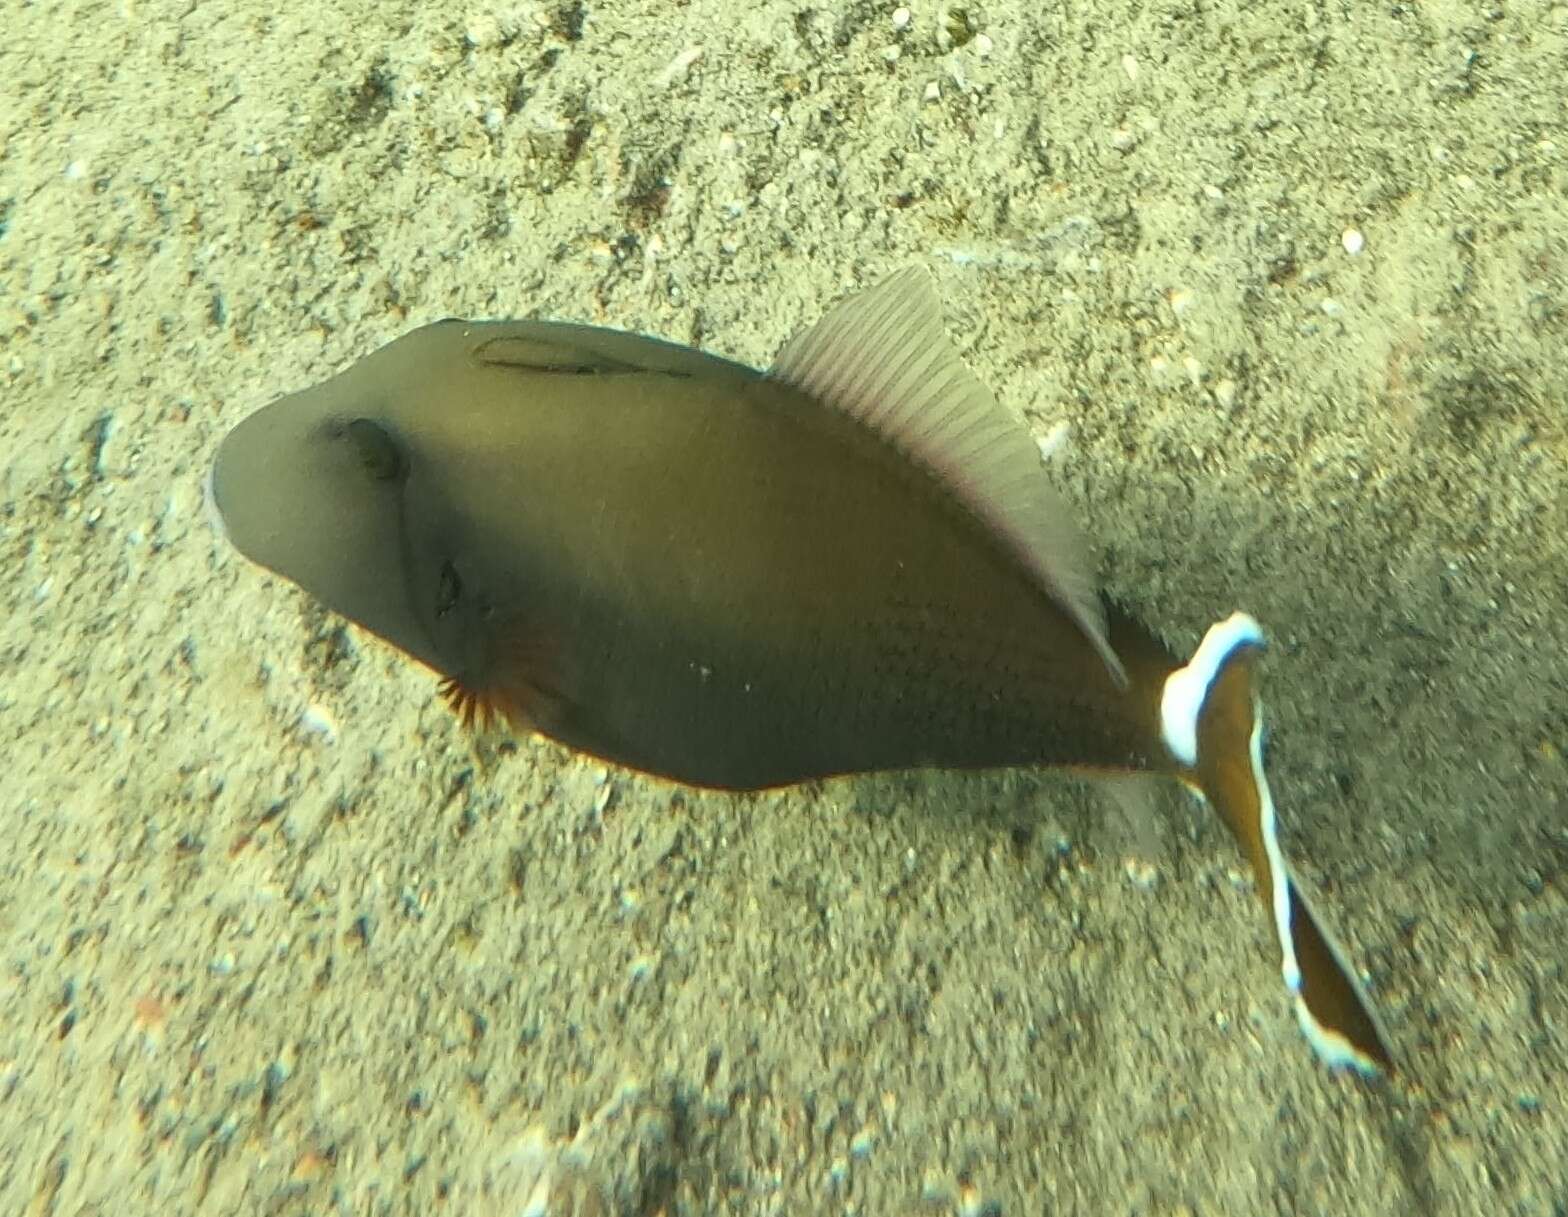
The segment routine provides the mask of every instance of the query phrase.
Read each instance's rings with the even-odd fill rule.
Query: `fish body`
[[[326,383],[282,399],[236,426],[218,451],[211,492],[236,547],[441,674],[446,697],[465,719],[494,715],[620,765],[694,785],[748,790],[843,774],[929,766],[962,769],[1039,765],[1171,775],[1214,805],[1249,855],[1280,939],[1283,969],[1305,1031],[1324,1058],[1370,1072],[1390,1067],[1387,1045],[1359,985],[1302,900],[1278,848],[1249,673],[1263,635],[1240,614],[1216,626],[1188,664],[1095,592],[1079,542],[1045,481],[1035,444],[963,367],[945,334],[928,279],[907,273],[844,303],[785,349],[769,373],[643,336],[550,322],[439,322],[405,335]]]

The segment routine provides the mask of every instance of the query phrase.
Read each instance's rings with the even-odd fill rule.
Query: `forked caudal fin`
[[[1211,627],[1188,664],[1168,676],[1160,705],[1163,741],[1182,770],[1181,779],[1216,809],[1246,853],[1279,940],[1283,977],[1293,996],[1298,1022],[1319,1057],[1332,1067],[1348,1067],[1368,1076],[1392,1071],[1392,1057],[1370,1001],[1343,954],[1320,925],[1286,865],[1278,837],[1276,814],[1262,766],[1262,721],[1251,686],[1251,664],[1265,641],[1256,621],[1239,612]]]

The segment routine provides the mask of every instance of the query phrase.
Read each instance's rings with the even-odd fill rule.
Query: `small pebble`
[[[1158,873],[1156,867],[1149,863],[1136,859],[1129,858],[1124,861],[1123,866],[1124,872],[1129,880],[1137,887],[1143,890],[1151,890],[1158,883]]]
[[[1070,424],[1064,419],[1054,424],[1045,435],[1037,438],[1037,444],[1043,461],[1048,461],[1061,452],[1070,436]]]
[[[600,784],[594,798],[593,808],[595,816],[602,816],[613,798],[615,791],[614,785],[606,780]]]
[[[330,744],[335,743],[338,733],[338,728],[334,717],[325,707],[313,704],[302,713],[299,726],[305,733],[319,738],[325,743]]]
[[[483,47],[499,41],[501,34],[499,23],[492,17],[487,16],[477,19],[465,28],[463,37],[466,44],[472,48]]]

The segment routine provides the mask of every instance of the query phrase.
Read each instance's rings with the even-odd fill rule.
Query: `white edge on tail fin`
[[[1307,1007],[1302,991],[1302,974],[1295,950],[1292,932],[1291,893],[1293,889],[1310,917],[1310,905],[1290,874],[1279,840],[1276,812],[1262,763],[1262,714],[1255,714],[1250,739],[1250,759],[1261,805],[1261,833],[1270,874],[1272,915],[1281,951],[1281,972],[1292,997],[1298,1024],[1319,1059],[1331,1068],[1348,1068],[1368,1077],[1381,1075],[1382,1069],[1340,1033],[1322,1024]],[[1264,644],[1262,628],[1250,615],[1238,612],[1209,628],[1189,663],[1167,678],[1161,701],[1161,734],[1173,757],[1190,768],[1197,766],[1197,724],[1210,688],[1232,653],[1240,646]],[[1338,945],[1318,922],[1318,928],[1342,974],[1347,977],[1365,1009],[1373,1009],[1358,976]]]
[[[1319,1022],[1308,1007],[1302,993],[1302,976],[1292,940],[1291,890],[1311,917],[1308,901],[1288,868],[1278,836],[1276,813],[1262,763],[1262,719],[1260,714],[1254,720],[1250,741],[1250,758],[1261,801],[1261,829],[1270,869],[1273,917],[1281,949],[1281,971],[1291,993],[1299,1027],[1318,1056],[1329,1068],[1349,1068],[1366,1076],[1378,1076],[1383,1070],[1352,1044],[1345,1036]],[[1372,1005],[1342,949],[1316,917],[1318,931],[1342,974],[1348,979],[1365,1009],[1372,1010]]]
[[[1197,727],[1205,699],[1219,672],[1234,651],[1241,645],[1264,645],[1264,635],[1257,621],[1248,614],[1238,612],[1210,627],[1189,662],[1166,679],[1161,702],[1161,727],[1163,740],[1175,758],[1190,769],[1197,765]]]

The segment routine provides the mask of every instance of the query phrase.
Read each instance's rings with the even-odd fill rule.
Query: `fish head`
[[[462,671],[472,615],[479,609],[471,579],[464,580],[460,522],[455,518],[433,455],[421,441],[416,412],[439,400],[449,362],[434,357],[462,331],[460,322],[440,322],[409,333],[323,383],[281,398],[240,421],[219,444],[211,474],[210,497],[227,538],[244,556],[293,582],[321,603],[441,673]]]

